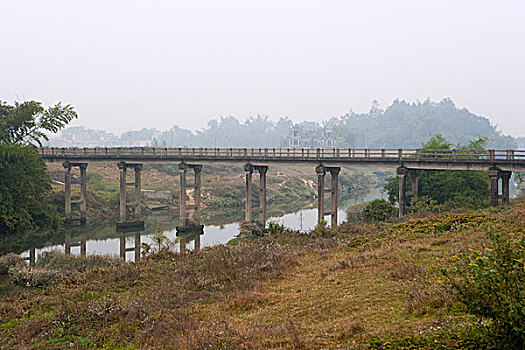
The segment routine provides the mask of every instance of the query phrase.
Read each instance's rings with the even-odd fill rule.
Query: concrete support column
[[[120,172],[120,193],[119,216],[119,221],[117,224],[117,228],[121,228],[125,227],[128,228],[132,226],[136,227],[143,226],[144,222],[139,220],[141,213],[141,176],[142,164],[136,163],[119,162],[118,165]],[[134,191],[135,193],[133,201],[127,202],[127,186],[135,186]],[[127,170],[132,167],[134,171],[134,182],[127,183]],[[134,209],[133,220],[127,222],[127,210],[128,206],[132,206]]]
[[[86,222],[87,193],[87,182],[86,173],[87,163],[71,163],[68,161],[64,161],[63,166],[65,169],[65,175],[64,179],[65,189],[65,223],[67,224],[71,223],[73,219],[72,210],[72,203],[80,203],[80,223],[83,224]],[[80,185],[80,199],[72,199],[72,184],[76,184]],[[77,181],[73,181],[71,171],[72,167],[79,167],[80,173],[80,177]]]
[[[66,228],[65,231],[65,241],[64,246],[65,254],[71,254],[71,231]]]
[[[187,168],[186,164],[182,163],[179,164],[180,182],[180,190],[179,221],[179,225],[182,226],[188,225],[187,224],[186,206],[187,200],[186,202],[187,197],[186,188],[186,174]],[[182,247],[182,242],[181,245]]]
[[[502,205],[505,206],[510,204],[510,180],[512,173],[511,171],[500,171],[500,175],[502,180]]]
[[[340,171],[340,167],[331,167],[328,168],[331,175],[331,227],[337,227],[338,211],[338,176]]]
[[[179,163],[180,183],[180,194],[179,217],[179,223],[178,230],[186,231],[188,225],[189,226],[200,225],[201,217],[201,197],[202,175],[202,165],[195,165],[183,163]],[[188,202],[187,189],[189,185],[187,181],[187,173],[188,169],[193,169],[194,173],[193,193],[194,201],[193,205],[189,206]],[[193,210],[193,214],[190,221],[190,217],[188,210]]]
[[[71,220],[71,167],[70,163],[67,161],[63,163],[63,167],[65,168],[65,177],[64,181],[65,185],[65,219],[66,223],[70,222]]]
[[[195,186],[194,189],[194,201],[195,206],[193,218],[193,219],[196,225],[200,224],[201,220],[200,214],[201,200],[201,183],[202,165],[195,165],[194,167],[193,165]]]
[[[83,233],[82,231],[81,238],[80,246],[81,250],[81,256],[86,256],[87,254],[87,239],[85,231]]]
[[[253,165],[251,164],[245,164],[244,166],[246,182],[246,190],[245,213],[245,221],[247,222],[251,222],[252,220],[252,183]]]
[[[186,252],[187,238],[183,235],[179,237],[179,252],[182,253]]]
[[[399,180],[399,216],[400,218],[404,216],[406,212],[406,180],[407,170],[406,168],[402,166],[397,168],[397,173]]]
[[[201,247],[200,233],[197,233],[196,237],[195,235],[194,249],[195,251],[199,251]]]
[[[135,217],[137,220],[140,218],[141,212],[141,174],[142,166],[143,165],[139,164],[134,166],[135,178]]]
[[[87,198],[87,178],[86,173],[87,163],[82,163],[79,165],[80,171],[80,185],[81,189],[80,208],[80,216],[81,214],[80,222],[85,224],[86,220]]]
[[[125,222],[126,220],[126,193],[127,185],[126,180],[127,164],[124,162],[119,162],[118,165],[120,172],[120,192],[119,215],[119,221],[121,222]]]
[[[498,206],[499,188],[499,186],[498,181],[500,176],[500,172],[498,168],[492,168],[490,169],[489,170],[489,175],[491,183],[490,194],[491,199],[490,202],[491,206],[495,206],[494,207]]]
[[[266,220],[266,184],[267,186],[266,176],[268,168],[268,166],[256,166],[256,168],[259,172],[260,181],[259,184],[260,184],[259,189],[260,193],[259,198],[260,205],[259,203],[259,220],[264,224]]]
[[[36,248],[31,248],[29,254],[29,263],[32,265],[34,265],[36,261]]]
[[[135,262],[138,262],[140,259],[140,254],[141,240],[141,236],[139,232],[137,232],[136,234],[135,232],[134,247]]]
[[[409,170],[411,181],[411,191],[412,199],[417,199],[418,195],[418,171],[413,169],[412,169],[410,170]]]
[[[324,183],[326,172],[326,168],[322,165],[320,165],[316,167],[316,171],[318,178],[318,222],[319,222],[324,219],[324,198],[325,188]]]
[[[119,254],[120,252],[120,257],[124,259],[125,261],[126,255],[126,238],[123,234],[120,238],[120,249]]]

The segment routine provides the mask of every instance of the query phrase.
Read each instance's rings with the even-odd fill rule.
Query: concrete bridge
[[[55,148],[44,147],[37,149],[44,160],[51,162],[62,162],[65,169],[65,210],[66,222],[72,218],[71,204],[80,202],[80,220],[85,223],[86,213],[86,170],[89,162],[116,161],[120,174],[120,208],[119,223],[122,227],[135,224],[140,219],[141,173],[142,165],[146,163],[178,163],[180,173],[180,219],[181,231],[194,225],[200,226],[201,188],[201,174],[203,164],[216,163],[239,164],[244,166],[246,185],[245,220],[252,221],[253,210],[259,212],[258,219],[263,223],[266,219],[266,175],[270,163],[314,165],[318,180],[318,220],[331,216],[331,226],[337,225],[337,213],[338,177],[341,166],[357,168],[396,168],[399,179],[399,217],[405,215],[407,196],[416,197],[418,194],[418,170],[478,170],[487,171],[491,181],[491,205],[507,205],[509,201],[509,181],[513,171],[525,171],[525,150],[447,150],[399,149],[319,149],[187,148]],[[260,206],[253,209],[252,198],[253,172],[259,173]],[[74,183],[80,185],[81,199],[71,200],[71,187]],[[79,167],[81,177],[73,183],[71,176],[71,167]],[[127,202],[127,186],[133,186],[135,194],[133,201]],[[329,194],[331,203],[330,211],[325,211],[325,194]],[[188,204],[187,187],[193,187],[193,202]],[[325,176],[330,173],[331,188],[325,188]],[[134,180],[128,183],[127,177],[129,170],[133,170]],[[187,172],[193,172],[193,181],[189,186],[187,179]],[[132,218],[127,218],[128,206],[134,207]],[[407,192],[407,176],[410,177],[412,191]],[[501,178],[501,196],[499,185]],[[188,212],[192,212],[191,221]]]

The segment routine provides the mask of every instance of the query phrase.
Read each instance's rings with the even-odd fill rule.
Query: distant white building
[[[336,138],[332,128],[330,127],[319,128],[316,123],[310,122],[312,123],[301,123],[301,125],[295,125],[291,127],[287,136],[281,138],[280,143],[280,148],[308,148],[312,149],[319,148],[332,148],[341,147],[342,141]]]

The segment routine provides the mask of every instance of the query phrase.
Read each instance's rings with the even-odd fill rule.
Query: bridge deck
[[[256,163],[260,164],[277,163],[299,164],[304,163],[357,167],[378,168],[395,168],[403,165],[409,168],[420,169],[487,170],[492,167],[497,167],[502,170],[515,171],[525,171],[525,150],[488,150],[484,151],[470,150],[434,150],[412,149],[343,149],[339,148],[325,149],[235,148],[153,148],[149,147],[113,148],[63,148],[43,147],[38,150],[44,160],[49,161],[89,162],[98,161],[116,161],[148,163],[166,163],[175,162],[198,163]]]

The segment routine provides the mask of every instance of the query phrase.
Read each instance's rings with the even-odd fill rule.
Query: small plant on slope
[[[502,349],[522,349],[525,344],[525,240],[522,233],[499,234],[489,232],[489,237],[493,246],[482,251],[469,249],[469,251],[461,253],[457,258],[458,262],[452,270],[442,270],[448,280],[448,285],[454,294],[456,299],[465,307],[466,311],[479,317],[481,326],[484,319],[490,319],[488,325],[478,328],[489,345]]]

